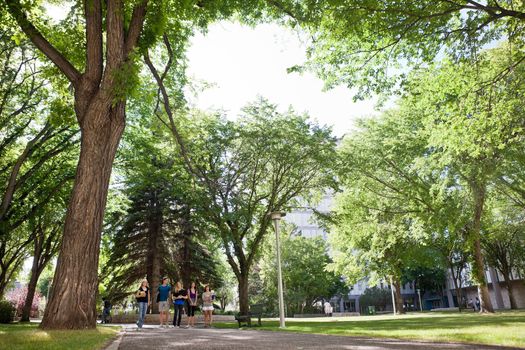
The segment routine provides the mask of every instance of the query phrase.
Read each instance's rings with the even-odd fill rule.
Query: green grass
[[[264,320],[262,327],[255,327],[250,329],[304,333],[391,338],[445,342],[458,342],[521,347],[525,348],[525,311],[511,311],[485,315],[473,313],[417,313],[400,316],[388,315],[332,318],[288,319],[286,323],[286,329],[279,329],[277,320]],[[237,323],[218,323],[214,326],[221,328],[237,328]]]
[[[83,350],[92,349],[100,349],[116,336],[119,330],[119,327],[108,327],[100,326],[95,329],[83,330],[42,330],[38,328],[38,324],[22,324],[0,325],[0,348],[3,350],[17,350],[21,349],[28,350],[46,350],[79,349]]]

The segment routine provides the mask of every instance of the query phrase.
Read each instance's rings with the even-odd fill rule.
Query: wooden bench
[[[242,324],[244,323],[249,327],[253,326],[251,325],[252,318],[257,318],[258,322],[258,326],[262,326],[261,319],[263,312],[263,305],[257,304],[250,306],[250,310],[247,315],[236,314],[235,319],[238,323],[239,328],[241,328]]]

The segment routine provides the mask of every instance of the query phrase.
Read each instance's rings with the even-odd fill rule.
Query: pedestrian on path
[[[106,324],[109,323],[110,314],[112,306],[112,305],[109,299],[105,298],[103,298],[103,308],[102,319],[102,323]]]
[[[158,287],[158,291],[157,298],[160,315],[159,314],[160,327],[168,328],[168,321],[170,305],[168,301],[171,289],[171,286],[167,283],[169,283],[169,279],[165,276],[162,280],[162,284]]]
[[[191,281],[191,285],[189,290],[187,291],[188,311],[187,316],[188,314],[188,328],[191,327],[195,327],[195,312],[197,308],[198,292],[196,288],[196,283]]]
[[[146,316],[148,306],[152,305],[151,304],[150,290],[149,285],[147,279],[144,279],[135,294],[139,309],[139,317],[136,323],[138,328],[142,328],[144,324],[145,314]]]
[[[213,303],[213,295],[208,284],[204,287],[204,291],[202,296],[203,302],[204,324],[205,327],[211,327],[212,323]]]
[[[330,303],[329,302],[325,302],[324,307],[325,316],[327,317],[331,317],[332,315],[333,309]]]
[[[187,292],[183,287],[182,282],[178,281],[176,284],[173,294],[174,312],[173,324],[174,328],[180,328],[181,319],[184,308],[185,301],[187,298]]]

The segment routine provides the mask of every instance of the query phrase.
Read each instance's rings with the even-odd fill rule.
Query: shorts
[[[160,301],[158,304],[159,308],[159,312],[164,312],[169,311],[170,307],[168,302],[166,301]]]
[[[197,308],[197,306],[193,305],[188,305],[188,317],[193,317],[195,314],[195,312]]]
[[[203,306],[203,311],[213,311],[214,309],[214,307],[212,306]]]

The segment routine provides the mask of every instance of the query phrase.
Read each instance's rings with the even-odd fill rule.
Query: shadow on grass
[[[375,319],[371,318],[366,320],[355,319],[350,321],[341,321],[337,320],[328,322],[324,321],[299,321],[287,321],[288,327],[295,327],[303,329],[319,330],[344,330],[351,329],[355,330],[362,329],[369,331],[415,330],[456,329],[460,328],[465,329],[483,326],[495,326],[514,325],[517,323],[525,323],[525,313],[521,314],[516,314],[511,313],[507,314],[482,315],[476,314],[457,314],[453,316],[426,316],[405,318],[381,319]],[[264,321],[261,329],[277,327],[278,321]]]

